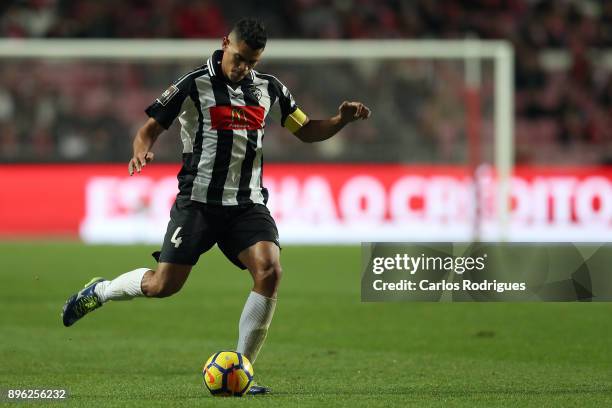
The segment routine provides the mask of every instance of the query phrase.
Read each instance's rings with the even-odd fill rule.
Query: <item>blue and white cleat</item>
[[[246,394],[249,395],[258,395],[267,394],[271,392],[271,389],[267,387],[259,385],[256,383],[254,383],[247,392]]]
[[[96,277],[87,283],[82,290],[67,299],[63,307],[62,316],[64,326],[68,327],[72,325],[77,321],[87,314],[102,306],[102,303],[94,290],[97,284],[105,280],[104,278]]]

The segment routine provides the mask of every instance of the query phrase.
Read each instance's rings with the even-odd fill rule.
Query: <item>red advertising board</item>
[[[609,241],[612,237],[612,167],[518,167],[511,181],[512,207],[510,222],[504,231],[500,230],[496,208],[496,184],[493,172],[484,170],[475,182],[464,167],[392,165],[265,164],[264,184],[270,191],[269,207],[278,224],[283,242],[320,243],[354,243],[362,241],[467,240],[473,238],[476,224],[483,239],[495,240],[501,237],[523,241]],[[159,242],[165,229],[171,204],[177,191],[176,175],[180,165],[153,164],[146,167],[141,174],[129,177],[126,165],[0,165],[0,235],[6,239],[22,236],[74,235],[90,242]]]

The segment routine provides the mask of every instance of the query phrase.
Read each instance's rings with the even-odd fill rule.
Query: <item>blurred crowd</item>
[[[272,38],[360,39],[365,38],[459,38],[508,39],[514,44],[516,55],[516,113],[517,159],[523,163],[561,163],[594,164],[612,160],[612,70],[597,53],[612,48],[612,1],[573,0],[321,0],[251,1],[239,3],[203,0],[3,0],[0,5],[0,36],[12,38],[221,38],[236,19],[246,15],[263,18]],[[266,156],[273,160],[420,161],[463,162],[466,154],[466,92],[461,62],[440,64],[417,60],[377,63],[376,69],[364,70],[350,64],[265,65],[263,71],[273,72],[285,82],[310,116],[329,116],[344,98],[363,99],[375,112],[371,122],[350,129],[338,138],[319,146],[302,147],[285,134],[266,138]],[[142,110],[177,76],[204,61],[180,64],[70,63],[0,61],[0,161],[41,160],[124,160],[130,155],[130,141],[135,129],[145,119]],[[483,146],[491,145],[491,67],[483,63],[484,75],[481,97]],[[568,64],[546,65],[542,57],[544,50],[556,50],[567,56]],[[162,158],[177,159],[176,139],[169,137],[160,148]],[[321,85],[308,78],[335,78]]]
[[[34,63],[23,61],[0,65],[0,156],[3,161],[124,161],[131,156],[131,140],[146,118],[143,110],[157,98],[170,82],[196,66],[199,61],[178,63],[83,62],[76,64],[71,61]],[[442,106],[438,100],[441,94],[437,87],[447,89],[450,97],[461,84],[460,76],[453,79],[457,71],[454,65],[432,66],[430,61],[374,62],[375,66],[366,70],[360,69],[360,64],[341,62],[321,64],[300,62],[288,63],[264,62],[262,70],[276,74],[291,91],[302,109],[315,118],[332,116],[347,95],[356,100],[364,100],[376,110],[371,120],[347,127],[336,137],[324,143],[305,145],[272,121],[266,128],[265,160],[280,161],[343,160],[348,161],[403,161],[416,157],[429,161],[442,160],[433,141],[438,130],[428,128],[420,118],[435,115],[435,109]],[[176,161],[180,156],[181,147],[177,120],[174,125],[157,140],[155,151],[157,160]],[[465,148],[452,151],[446,159],[461,162],[465,157]],[[461,114],[444,119],[455,123],[454,129],[463,129]],[[312,81],[326,76],[336,78],[332,86],[326,81]],[[445,104],[461,106],[461,100],[454,99]],[[445,85],[439,82],[446,74]]]
[[[270,33],[273,37],[292,38],[414,38],[426,37],[447,38],[462,38],[468,33],[484,38],[506,38],[534,47],[570,47],[577,42],[590,47],[612,47],[612,2],[603,0],[335,0],[254,0],[241,3],[203,0],[4,0],[0,6],[0,35],[7,37],[129,38],[215,38],[223,35],[234,20],[246,15],[257,16],[266,21]]]

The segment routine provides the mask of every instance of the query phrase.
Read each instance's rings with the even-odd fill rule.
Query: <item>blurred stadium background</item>
[[[612,3],[604,1],[481,0],[477,1],[329,1],[247,2],[239,7],[221,1],[103,1],[24,0],[3,2],[0,8],[0,33],[5,41],[0,67],[0,155],[4,183],[0,228],[1,236],[78,236],[92,242],[157,242],[165,226],[177,165],[160,166],[159,162],[178,163],[181,149],[177,123],[155,146],[158,168],[136,181],[124,177],[123,168],[131,154],[131,138],[146,118],[142,110],[164,90],[170,81],[203,62],[212,44],[218,43],[233,21],[246,14],[263,18],[272,37],[268,48],[273,50],[275,39],[368,40],[505,40],[514,47],[514,102],[511,132],[514,140],[505,158],[516,165],[511,183],[510,218],[506,220],[496,186],[495,117],[495,68],[491,58],[477,58],[477,82],[471,82],[467,59],[397,58],[266,60],[257,68],[273,73],[286,83],[303,109],[313,117],[331,116],[343,99],[362,100],[374,109],[372,120],[348,127],[329,142],[304,146],[274,123],[268,127],[265,146],[266,182],[272,191],[271,207],[280,224],[283,241],[355,243],[368,240],[519,240],[608,241],[612,235],[612,171],[607,167],[612,157],[612,47]],[[126,40],[147,39],[203,40],[201,58],[121,58],[16,58],[32,39]],[[12,215],[25,205],[10,199],[27,191],[46,198],[46,206],[24,220]],[[18,181],[14,174],[36,173],[36,184]],[[114,42],[91,45],[97,52],[112,51]],[[68,201],[72,204],[68,215],[58,214]],[[88,162],[106,166],[73,167]],[[328,233],[312,232],[315,224]],[[49,165],[35,168],[23,164]]]
[[[265,131],[265,184],[271,191],[270,207],[278,223],[282,245],[301,244],[283,250],[284,275],[276,318],[256,367],[258,380],[274,389],[273,404],[279,406],[612,406],[610,304],[376,304],[360,302],[359,247],[361,241],[434,241],[493,240],[610,242],[612,231],[612,1],[533,0],[302,0],[241,2],[194,0],[3,0],[0,4],[0,253],[2,260],[0,348],[0,388],[68,388],[73,406],[194,406],[205,403],[198,367],[212,351],[234,347],[238,316],[251,283],[215,250],[203,257],[180,294],[169,299],[108,306],[69,329],[62,328],[58,315],[66,296],[94,276],[112,276],[153,262],[148,254],[159,247],[175,191],[181,150],[177,123],[157,141],[156,162],[137,177],[126,177],[134,132],[146,119],[143,109],[181,74],[203,63],[209,50],[240,16],[259,16],[266,22],[271,38],[259,70],[275,74],[291,89],[299,105],[312,117],[331,116],[344,99],[361,100],[374,110],[371,120],[350,125],[329,142],[305,145],[271,122]],[[502,41],[514,52],[513,84],[507,89],[512,115],[504,130],[513,142],[498,152],[496,66],[491,58],[477,58],[474,49],[459,58],[365,58],[265,59],[285,40],[349,41],[370,40]],[[111,54],[131,40],[168,41],[201,41],[202,55],[195,58],[55,58],[70,48]],[[509,218],[500,211],[499,164],[505,160],[512,166]],[[52,57],[17,57],[35,49]],[[251,399],[251,406],[269,406],[271,399]],[[49,41],[78,41],[76,46]]]

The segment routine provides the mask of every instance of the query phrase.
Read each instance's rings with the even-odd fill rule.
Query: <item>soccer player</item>
[[[137,297],[167,297],[179,291],[200,256],[216,244],[230,261],[238,267],[250,271],[254,284],[240,317],[237,350],[254,363],[265,338],[274,313],[281,272],[278,230],[266,206],[268,194],[262,183],[263,160],[262,149],[265,119],[269,115],[303,142],[318,142],[330,138],[350,122],[370,117],[370,110],[360,102],[343,102],[335,116],[321,120],[310,119],[297,105],[288,89],[275,77],[254,70],[265,48],[267,36],[264,26],[255,19],[241,19],[222,41],[222,49],[214,52],[204,65],[180,77],[145,110],[149,118],[136,134],[133,144],[133,156],[128,165],[129,175],[138,174],[154,159],[152,148],[158,136],[179,117],[183,147],[183,165],[178,175],[179,191],[170,214],[170,219],[160,252],[153,253],[158,263],[155,269],[139,268],[109,280],[95,278],[67,300],[63,309],[63,325],[69,326],[110,300],[127,300]],[[259,394],[269,392],[268,388],[255,384],[248,393]]]

